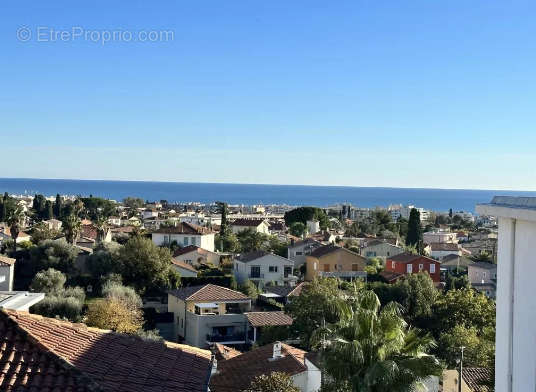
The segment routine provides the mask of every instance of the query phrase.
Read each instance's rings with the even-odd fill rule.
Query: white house
[[[365,257],[370,258],[380,258],[384,260],[388,257],[394,256],[403,253],[404,251],[403,247],[396,246],[385,241],[379,240],[373,240],[368,242],[366,246],[362,248],[360,254]]]
[[[234,275],[238,282],[242,283],[247,280],[252,281],[262,288],[268,283],[272,283],[279,286],[286,285],[293,285],[297,279],[293,274],[294,262],[286,258],[263,251],[257,251],[240,255],[234,259],[233,263]]]
[[[154,217],[158,217],[159,213],[158,211],[159,210],[148,208],[142,211],[142,219],[146,219]]]
[[[263,219],[257,219],[259,218],[253,219],[241,218],[235,220],[231,225],[232,230],[235,234],[245,230],[253,230],[257,232],[265,234],[269,234],[269,224]]]
[[[61,230],[62,226],[62,222],[63,221],[52,218],[54,219],[46,220],[44,220],[43,223],[47,226],[49,230]]]
[[[315,234],[319,232],[320,232],[320,222],[317,220],[310,220],[306,221],[306,228],[308,233],[311,234]]]
[[[458,243],[457,234],[456,232],[445,231],[443,230],[432,231],[423,233],[423,242],[428,244],[435,243]]]
[[[217,392],[241,391],[247,389],[254,378],[263,374],[269,374],[273,372],[281,372],[289,375],[294,385],[302,392],[317,392],[321,386],[321,371],[312,362],[304,351],[280,342],[276,342],[243,353],[222,361],[218,361],[214,363],[212,376],[210,382],[210,392]]]
[[[17,259],[10,258],[0,254],[0,291],[12,291],[13,287],[14,271],[14,266]]]
[[[503,392],[536,391],[536,308],[534,300],[534,276],[536,276],[536,197],[519,197],[495,196],[491,203],[477,205],[476,210],[478,214],[498,216],[497,293],[495,383],[495,390]]]
[[[288,247],[287,254],[287,258],[294,262],[294,268],[298,268],[305,263],[306,259],[306,255],[310,254],[312,251],[324,245],[322,243],[311,238],[307,238],[301,241],[298,241]]]
[[[462,256],[462,251],[460,246],[456,243],[430,243],[430,256],[438,260],[441,260],[447,256],[452,255]]]
[[[152,241],[157,245],[168,244],[175,241],[181,246],[195,245],[210,251],[214,252],[214,232],[207,228],[192,224],[182,222],[174,226],[161,228],[152,233]]]
[[[176,250],[173,255],[174,260],[181,261],[193,266],[198,266],[201,264],[211,264],[216,267],[220,265],[220,254],[199,247],[194,245],[190,245]]]
[[[191,265],[185,262],[179,260],[173,259],[172,260],[172,267],[179,273],[181,277],[197,277],[197,270]]]

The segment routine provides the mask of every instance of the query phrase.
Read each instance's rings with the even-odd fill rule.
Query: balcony
[[[236,344],[242,344],[246,343],[246,333],[242,332],[237,333],[223,335],[221,334],[206,334],[207,343],[211,344],[212,343]]]

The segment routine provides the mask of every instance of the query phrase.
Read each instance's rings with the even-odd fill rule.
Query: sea
[[[311,206],[326,207],[343,203],[365,208],[386,207],[392,204],[412,205],[435,211],[447,211],[451,208],[455,211],[474,212],[476,204],[490,202],[493,196],[502,195],[536,197],[536,192],[524,191],[406,188],[334,186],[279,185],[253,184],[164,182],[90,180],[10,178],[0,178],[0,192],[21,195],[41,194],[48,196],[59,194],[64,195],[98,196],[119,201],[129,196],[151,201],[165,200],[180,203],[197,202],[205,204],[217,201],[224,201],[230,204],[255,205],[262,204],[266,205],[273,204],[296,206]]]

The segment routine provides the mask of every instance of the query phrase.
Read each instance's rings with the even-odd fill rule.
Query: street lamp
[[[461,353],[461,357],[459,361],[460,363],[459,377],[458,388],[458,392],[462,392],[463,372],[463,354],[465,347],[466,346],[460,346]]]

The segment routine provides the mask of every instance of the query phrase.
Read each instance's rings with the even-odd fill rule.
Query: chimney
[[[217,374],[217,360],[215,355],[212,355],[212,361],[211,376],[215,374]]]
[[[278,341],[273,344],[273,355],[272,360],[275,360],[282,357],[281,352],[281,350],[282,346],[280,341]]]

